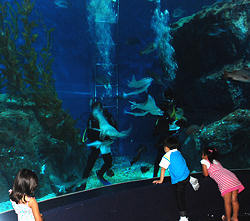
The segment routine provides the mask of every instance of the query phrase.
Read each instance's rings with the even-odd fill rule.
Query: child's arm
[[[208,172],[207,167],[205,164],[202,164],[202,168],[203,174],[204,176],[208,176]]]
[[[35,198],[31,198],[28,204],[29,206],[32,210],[33,216],[34,214],[35,221],[43,221],[42,214],[40,213],[37,201],[36,202]]]
[[[202,165],[202,169],[203,173],[204,176],[208,176],[208,168],[210,167],[210,163],[207,161],[207,157],[203,154],[202,155],[202,160],[200,161]]]
[[[160,179],[158,180],[153,181],[154,184],[159,184],[163,183],[165,173],[166,169],[162,167],[161,166],[161,170]]]

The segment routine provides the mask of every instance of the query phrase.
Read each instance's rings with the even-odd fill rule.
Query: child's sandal
[[[225,221],[226,219],[225,215],[222,215],[221,219],[223,220],[221,221]]]

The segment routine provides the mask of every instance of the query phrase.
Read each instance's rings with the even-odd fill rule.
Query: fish
[[[137,81],[135,78],[135,74],[134,76],[133,74],[132,79],[130,82],[129,80],[128,87],[133,88],[140,88],[144,87],[148,85],[150,86],[153,80],[151,77],[142,78],[142,79]]]
[[[113,140],[109,141],[98,141],[98,140],[91,143],[85,145],[89,147],[93,147],[100,148],[102,146],[110,146],[114,141]]]
[[[69,8],[70,4],[70,2],[66,0],[55,0],[54,3],[57,7],[62,8]]]
[[[138,89],[139,90],[137,90],[130,92],[127,93],[123,92],[123,98],[125,98],[129,96],[136,95],[141,94],[139,93],[147,92],[148,88],[150,85],[147,85],[143,87]]]
[[[127,93],[123,92],[123,97],[125,98],[129,96],[136,95],[141,94],[139,93],[147,92],[147,91],[153,80],[153,79],[149,77],[141,79],[142,80],[136,81],[134,74],[132,78],[132,79],[128,84],[129,87],[132,88],[136,88],[137,90],[130,92]]]
[[[240,70],[235,70],[231,72],[225,71],[224,72],[224,78],[227,79],[231,79],[233,80],[242,82],[246,83],[250,83],[250,71],[248,67],[246,67]]]
[[[176,8],[175,10],[174,8],[173,14],[172,14],[174,18],[184,17],[182,16],[185,14],[185,10],[184,10],[180,8]]]
[[[91,128],[94,130],[96,130],[100,132],[100,137],[105,137],[107,136],[111,138],[111,139],[122,138],[127,137],[129,134],[131,130],[131,126],[128,130],[125,130],[120,132],[111,125],[110,125],[106,119],[103,114],[98,107],[96,108],[94,108],[92,113],[94,117],[98,120],[100,129],[96,128]]]
[[[128,114],[136,116],[144,116],[148,114],[160,116],[162,116],[164,112],[158,107],[157,106],[154,99],[151,95],[148,95],[147,101],[143,103],[137,103],[132,101],[128,101],[131,103],[131,110],[138,109],[142,110],[142,112],[133,112],[125,111],[126,114]]]

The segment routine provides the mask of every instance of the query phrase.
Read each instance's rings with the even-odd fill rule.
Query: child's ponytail
[[[207,155],[208,159],[212,164],[213,160],[217,159],[218,153],[217,149],[212,147],[206,147],[203,151],[204,154]]]

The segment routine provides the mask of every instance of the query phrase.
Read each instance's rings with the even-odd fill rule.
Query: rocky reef
[[[172,43],[176,53],[176,59],[179,67],[174,88],[177,98],[183,107],[190,120],[194,123],[209,123],[222,117],[238,108],[249,108],[250,78],[249,65],[250,67],[249,58],[250,53],[249,34],[250,5],[249,1],[240,1],[235,1],[219,2],[196,13],[191,16],[183,18],[172,25],[172,33],[173,39]]]
[[[226,116],[220,120],[206,126],[200,133],[198,137],[201,145],[196,146],[198,150],[203,146],[211,146],[217,148],[225,163],[227,163],[232,168],[250,168],[250,153],[249,149],[250,127],[250,110],[243,109],[239,109]]]
[[[250,2],[240,0],[235,2],[217,3],[191,16],[180,19],[177,23],[172,24],[173,43],[176,53],[176,58],[178,62],[179,70],[184,72],[190,76],[197,77],[199,78],[201,74],[208,73],[220,69],[226,64],[231,64],[243,59],[249,58],[249,21],[250,17],[249,13],[250,7]],[[193,61],[196,61],[195,66]]]
[[[61,138],[53,136],[43,125],[47,123],[45,122],[41,123],[41,120],[37,116],[36,104],[31,101],[26,101],[21,98],[17,98],[13,99],[6,94],[1,94],[0,99],[0,143],[1,147],[0,152],[0,181],[1,179],[0,186],[1,194],[0,200],[3,201],[8,199],[8,188],[11,188],[14,177],[20,168],[29,168],[33,170],[38,174],[40,184],[38,197],[51,193],[62,193],[66,191],[63,185],[70,182],[76,182],[78,178],[82,173],[85,163],[85,154],[83,146],[80,142],[80,136],[79,138],[79,142],[67,142],[67,138],[61,136]],[[57,124],[52,125],[53,129],[60,131],[63,126],[64,121],[57,119]],[[47,110],[46,113],[47,116],[53,115],[53,110]],[[74,128],[68,128],[69,133]],[[71,183],[72,187],[75,183]],[[43,110],[42,114],[45,114]]]
[[[201,157],[201,149],[207,145],[211,145],[217,148],[221,154],[223,163],[230,168],[250,168],[249,158],[250,126],[249,122],[250,86],[250,49],[249,38],[250,2],[242,0],[234,1],[218,2],[188,17],[183,18],[171,25],[173,39],[172,43],[176,53],[175,56],[178,66],[176,77],[173,88],[175,93],[178,104],[183,109],[188,120],[188,125],[204,125],[202,130],[196,130],[189,135],[183,144],[183,152],[189,163],[192,170],[200,170],[199,160]]]
[[[226,167],[231,168],[250,168],[250,153],[249,149],[250,127],[250,111],[246,109],[238,109],[219,120],[205,126],[202,129],[194,131],[194,133],[190,134],[183,146],[183,151],[186,158],[190,164],[190,168],[193,170],[200,170],[201,167],[197,159],[201,159],[201,152],[203,148],[207,146],[214,147],[218,150],[219,154],[219,159]]]

